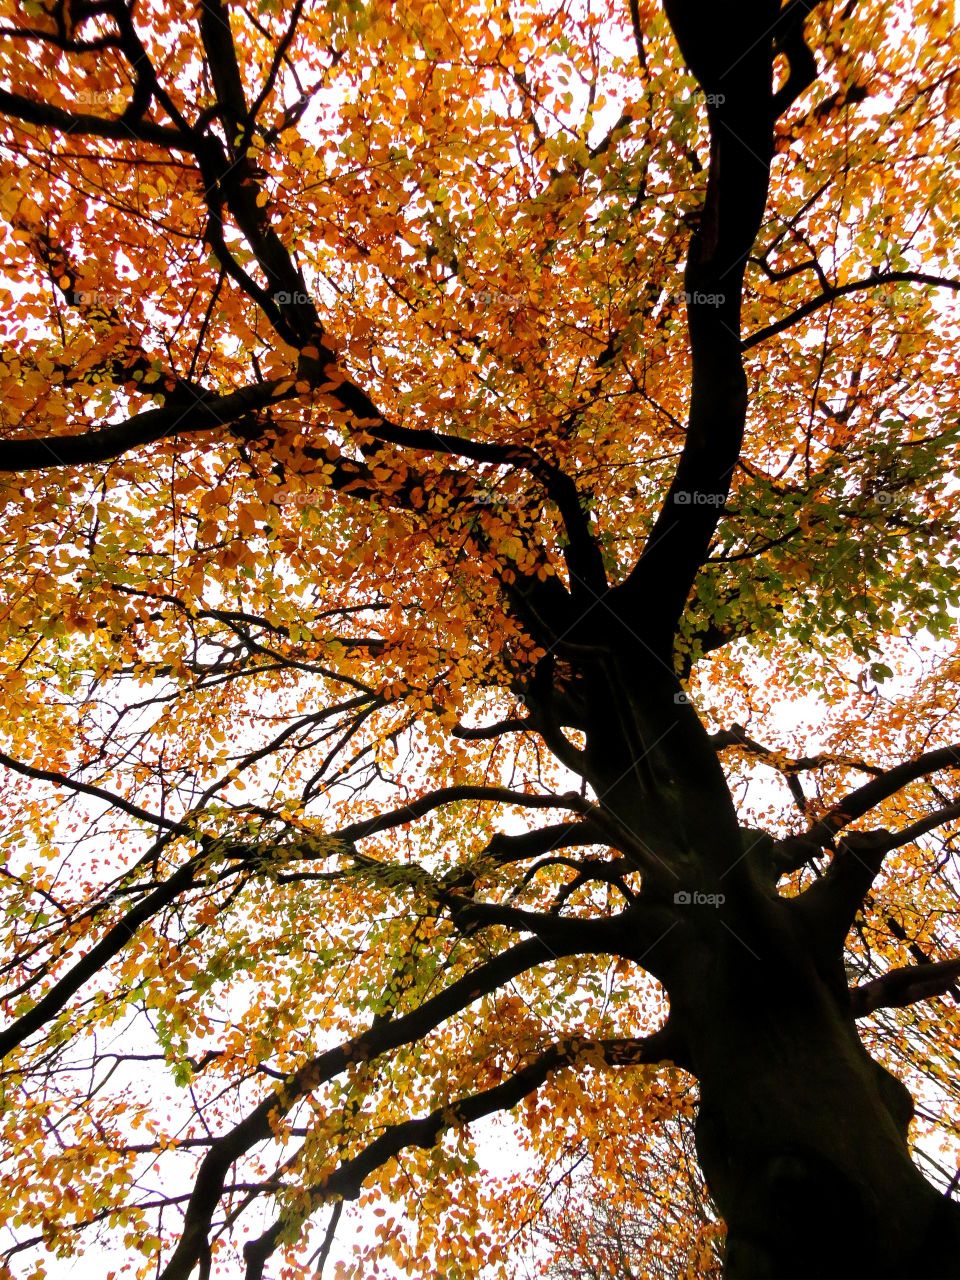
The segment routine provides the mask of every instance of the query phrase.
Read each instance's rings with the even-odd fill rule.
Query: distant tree
[[[718,1280],[722,1272],[722,1229],[710,1207],[708,1194],[697,1164],[691,1115],[678,1111],[655,1127],[652,1138],[640,1142],[624,1139],[608,1167],[597,1168],[584,1144],[571,1160],[572,1169],[547,1204],[534,1234],[537,1254],[548,1261],[534,1273],[556,1280]]]

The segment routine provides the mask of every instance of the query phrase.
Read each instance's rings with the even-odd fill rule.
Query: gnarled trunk
[[[735,913],[712,907],[718,919],[704,922],[701,932],[704,963],[673,986],[672,1005],[689,1052],[689,1065],[699,1079],[702,1099],[697,1126],[697,1148],[710,1191],[729,1231],[724,1276],[734,1280],[940,1280],[960,1277],[960,1208],[930,1185],[911,1161],[906,1136],[914,1106],[905,1087],[866,1053],[839,988],[816,971],[794,935],[788,902],[770,904],[781,917],[779,930],[745,929]]]
[[[696,1142],[707,1184],[728,1230],[725,1276],[738,1280],[960,1280],[960,1208],[929,1184],[911,1160],[907,1137],[913,1106],[907,1088],[869,1056],[859,1037],[843,968],[844,903],[830,897],[831,886],[847,892],[839,876],[818,882],[821,896],[781,897],[766,846],[741,842],[734,805],[703,727],[688,704],[673,701],[678,686],[662,667],[619,664],[591,687],[587,728],[589,773],[604,811],[616,820],[644,875],[644,897],[664,913],[652,946],[646,930],[634,956],[662,981],[670,997],[671,1029],[681,1047],[679,1061],[699,1079],[702,1100]],[[867,888],[871,869],[857,858],[854,873]]]

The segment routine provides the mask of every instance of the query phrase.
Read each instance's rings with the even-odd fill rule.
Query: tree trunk
[[[914,1106],[906,1088],[868,1055],[857,1032],[843,967],[843,931],[801,898],[782,898],[757,846],[743,842],[733,801],[706,731],[669,671],[636,653],[598,671],[585,689],[586,773],[644,879],[643,898],[661,912],[653,945],[644,930],[632,957],[661,980],[670,999],[670,1025],[681,1047],[679,1062],[698,1078],[702,1099],[697,1128],[697,1149],[707,1184],[728,1229],[725,1277],[740,1280],[960,1280],[960,1207],[931,1186],[912,1162],[906,1137]]]
[[[750,952],[759,945],[756,930],[746,938],[713,936],[695,982],[674,986],[672,1005],[684,1029],[692,1069],[700,1081],[702,1103],[697,1125],[697,1147],[705,1178],[729,1232],[724,1275],[730,1280],[924,1280],[960,1277],[960,1207],[947,1200],[926,1181],[910,1159],[906,1137],[913,1106],[905,1086],[869,1057],[832,987],[807,968],[786,926],[777,955]],[[714,910],[723,933],[722,908]]]

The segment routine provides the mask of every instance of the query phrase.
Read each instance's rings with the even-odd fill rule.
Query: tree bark
[[[905,1086],[869,1056],[859,1037],[843,965],[843,931],[831,928],[799,898],[782,898],[764,861],[739,838],[733,802],[705,730],[690,706],[673,700],[679,687],[658,664],[641,664],[634,658],[608,667],[590,684],[587,749],[588,771],[602,808],[636,841],[645,899],[673,912],[673,923],[655,947],[639,946],[636,958],[662,981],[670,998],[671,1026],[681,1046],[680,1063],[697,1077],[702,1094],[696,1141],[704,1176],[727,1229],[726,1280],[960,1280],[960,1207],[931,1186],[911,1160],[907,1136],[914,1105]]]
[[[850,1019],[844,1017],[824,984],[813,974],[804,983],[796,971],[787,978],[752,959],[734,954],[735,939],[722,956],[714,950],[698,991],[685,993],[683,1024],[702,1095],[696,1144],[707,1183],[729,1231],[724,1275],[731,1280],[923,1280],[960,1276],[960,1208],[937,1192],[911,1162],[906,1131],[913,1109],[907,1089],[867,1054]]]

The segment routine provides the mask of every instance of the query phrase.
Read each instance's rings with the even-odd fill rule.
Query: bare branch
[[[864,278],[826,289],[782,318],[748,335],[741,344],[741,350],[745,352],[776,336],[820,309],[849,294],[887,285],[901,283],[914,283],[956,291],[960,290],[960,281],[923,272],[911,271],[877,272]]]

